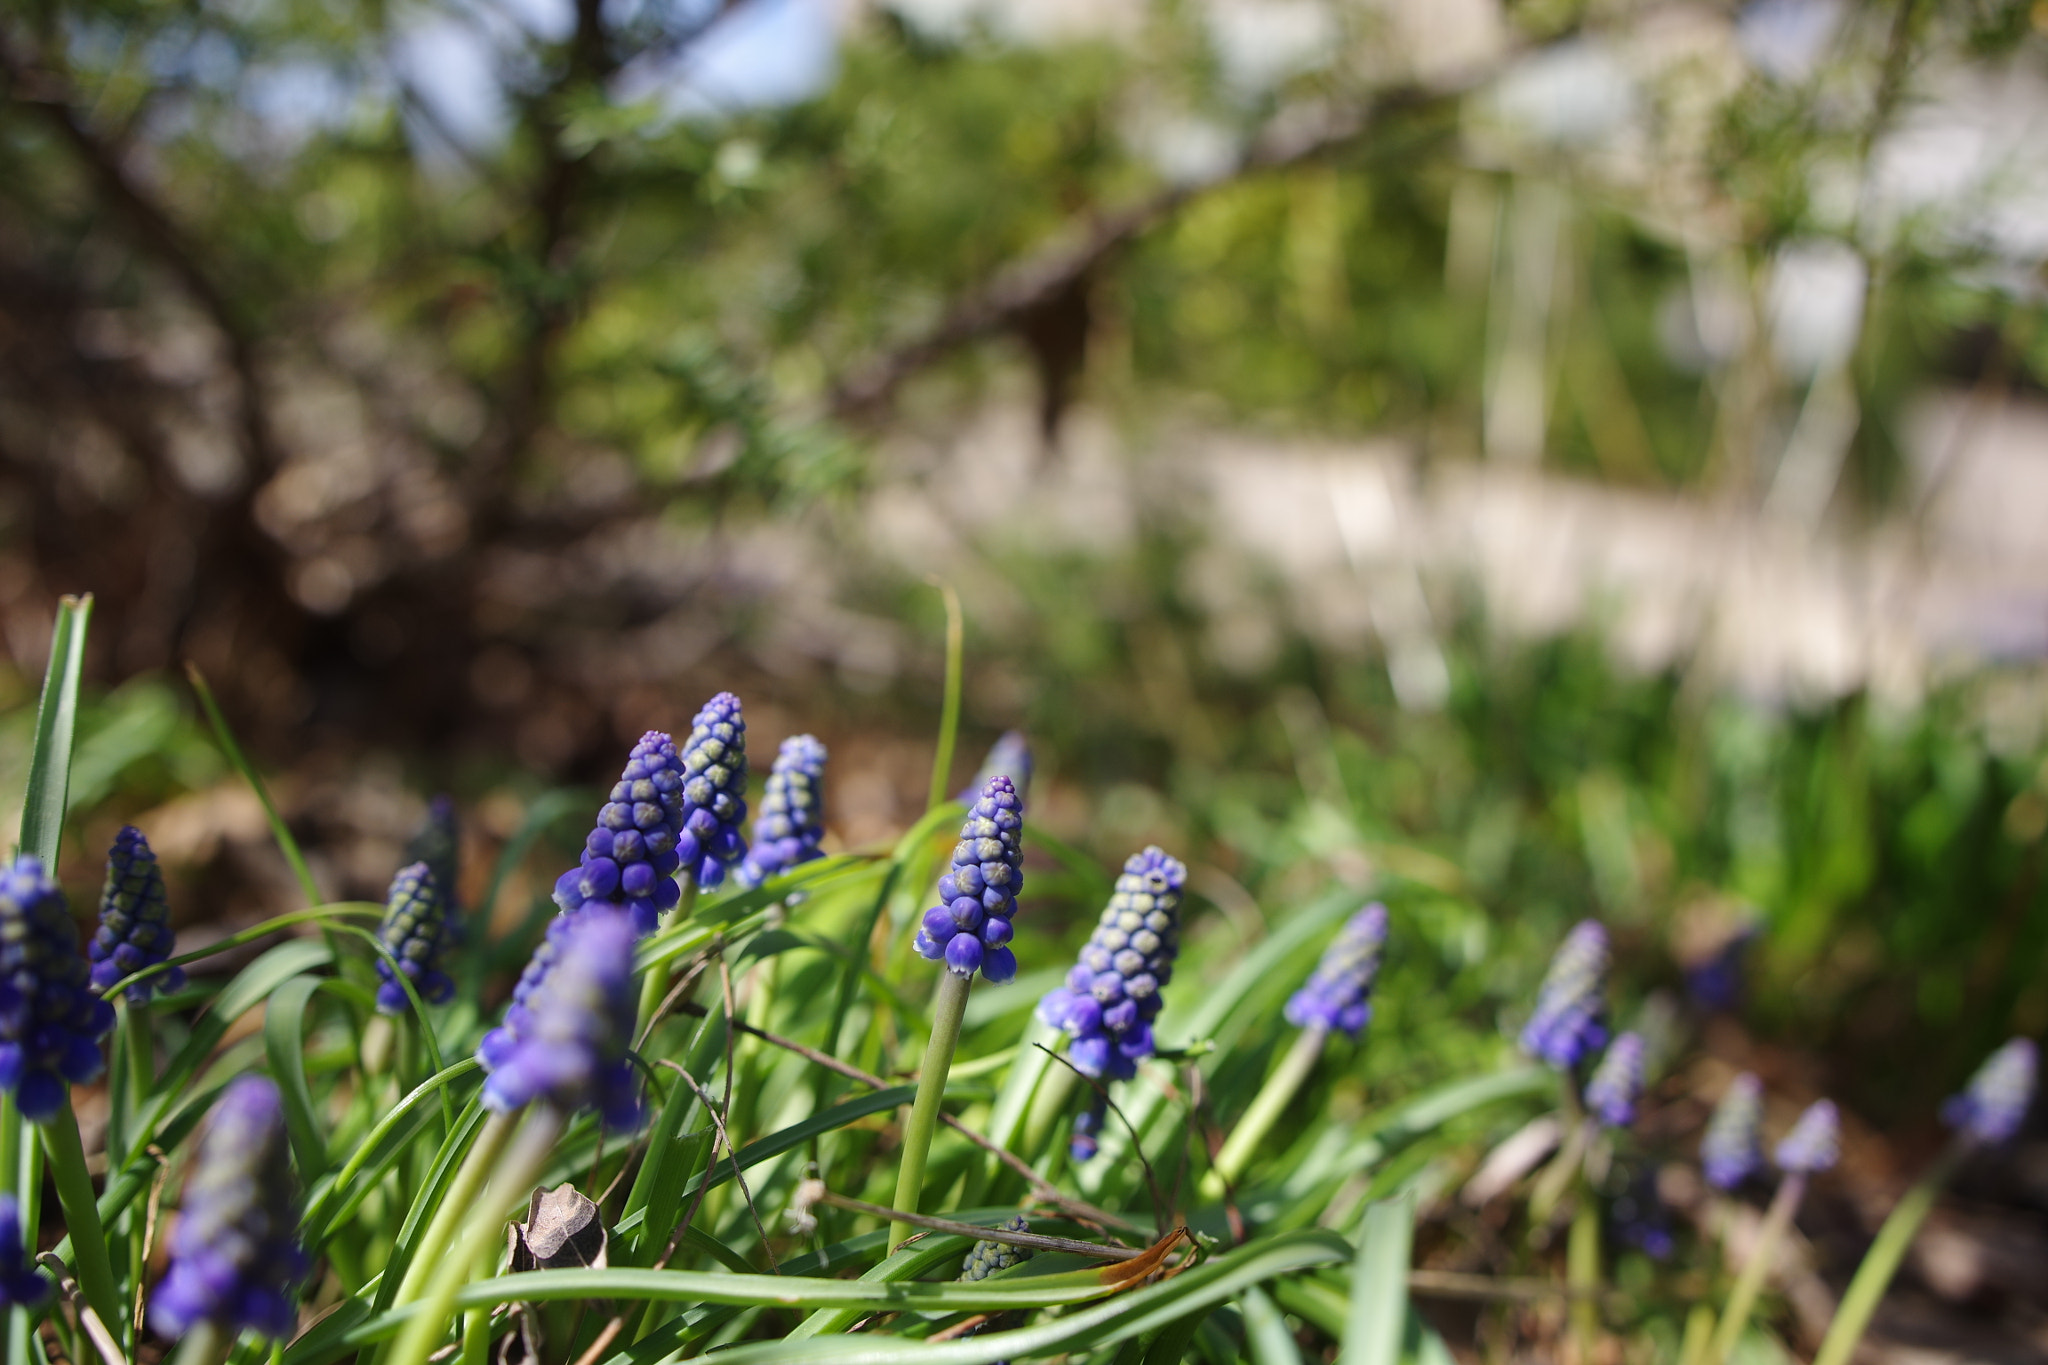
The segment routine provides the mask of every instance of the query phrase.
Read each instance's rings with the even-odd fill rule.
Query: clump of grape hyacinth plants
[[[1385,905],[1374,902],[1353,915],[1324,954],[1311,978],[1291,996],[1285,1008],[1285,1019],[1296,1027],[1341,1032],[1354,1040],[1371,1018],[1371,993],[1376,982],[1388,933],[1389,917]]]
[[[733,873],[741,885],[752,889],[771,877],[823,856],[820,846],[824,833],[823,781],[828,750],[814,736],[803,734],[783,740],[766,781],[754,823],[751,846]]]
[[[114,1025],[114,1009],[91,989],[89,966],[78,950],[78,937],[61,893],[35,857],[22,854],[0,874],[0,980],[7,988],[0,991],[0,1088],[13,1093],[20,1112],[34,1122],[51,1118],[66,1102],[66,1084],[83,1084],[98,1078],[104,1067],[99,1041]]]
[[[1536,1008],[1521,1034],[1521,1046],[1529,1054],[1561,1070],[1571,1070],[1603,1046],[1608,1038],[1604,992],[1610,956],[1606,931],[1597,921],[1585,920],[1575,926],[1555,956],[1539,992]]]
[[[12,1193],[0,1193],[0,1311],[14,1306],[34,1310],[46,1301],[55,1286],[30,1260],[25,1238],[20,1206]]]
[[[246,1075],[231,1083],[214,1107],[184,1189],[179,1218],[170,1239],[171,1267],[150,1301],[150,1321],[160,1334],[175,1339],[205,1324],[229,1334],[246,1328],[270,1338],[288,1337],[297,1322],[293,1286],[308,1266],[296,1240],[298,1213],[283,1106],[276,1084],[264,1076]]]
[[[460,928],[439,882],[428,863],[420,860],[400,870],[391,885],[377,938],[391,956],[379,955],[375,965],[382,981],[375,996],[378,1011],[394,1016],[409,1009],[409,999],[398,978],[402,974],[426,1004],[444,1004],[454,996],[455,984],[442,965],[445,953],[460,941]]]
[[[740,827],[748,812],[745,800],[748,771],[745,724],[739,697],[722,691],[710,699],[697,714],[682,749],[683,785],[682,828],[676,846],[683,872],[703,889],[720,886],[728,869],[746,855],[746,843]]]
[[[913,946],[930,961],[943,961],[952,974],[971,979],[978,971],[992,983],[1003,984],[1015,978],[1017,961],[1008,945],[1012,937],[1017,893],[1022,890],[1021,806],[1010,777],[991,777],[969,812],[952,855],[950,870],[938,880],[939,904],[925,911]]]
[[[1137,1065],[1155,1050],[1151,1025],[1162,1007],[1161,989],[1170,981],[1179,946],[1181,898],[1187,872],[1184,865],[1154,845],[1128,858],[1096,927],[1063,985],[1047,994],[1037,1006],[1037,1017],[1073,1037],[1068,1058],[1081,1073],[1110,1081],[1134,1077]]]
[[[622,904],[630,910],[636,930],[644,936],[657,929],[661,914],[678,903],[681,892],[672,877],[697,848],[696,840],[682,835],[687,813],[683,796],[686,778],[682,759],[669,735],[650,730],[638,741],[585,842],[579,865],[556,880],[554,901],[567,914],[593,903]]]
[[[1617,1037],[1600,1062],[1586,1086],[1585,1101],[1590,1114],[1606,1127],[1624,1128],[1632,1124],[1645,1081],[1645,1050],[1642,1038],[1634,1032],[1625,1032]]]
[[[1834,1167],[1839,1155],[1839,1115],[1833,1102],[1822,1098],[1808,1107],[1773,1152],[1775,1163],[1785,1173],[1715,1330],[1705,1359],[1715,1365],[1728,1361],[1750,1316],[1781,1243],[1797,1211],[1810,1177]]]
[[[102,993],[133,973],[166,961],[175,951],[163,876],[156,857],[143,833],[131,825],[122,827],[109,851],[98,925],[88,947],[91,985]],[[124,993],[131,1004],[143,1005],[156,993],[180,990],[187,980],[182,969],[174,967],[127,987]]]
[[[2037,1046],[2030,1039],[2014,1038],[1995,1051],[1977,1071],[1963,1092],[1947,1100],[1942,1107],[1942,1121],[1977,1143],[1994,1146],[2009,1140],[2018,1130],[2031,1104],[2035,1088],[2038,1058]]]
[[[1734,1079],[1715,1108],[1701,1142],[1701,1164],[1707,1183],[1722,1191],[1732,1191],[1762,1167],[1761,1128],[1763,1113],[1763,1086],[1753,1073],[1743,1072]]]

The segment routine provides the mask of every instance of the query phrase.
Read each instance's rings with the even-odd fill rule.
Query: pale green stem
[[[926,1161],[938,1122],[948,1074],[960,1034],[972,978],[944,969],[932,1003],[933,1026],[919,1078],[919,1086],[908,1125],[905,1130],[899,1177],[893,1208],[901,1212],[916,1213],[922,1191]],[[908,1223],[893,1223],[888,1245],[895,1248],[917,1231]]]
[[[1766,1279],[1777,1258],[1778,1249],[1802,1199],[1808,1178],[1804,1173],[1788,1173],[1780,1185],[1765,1216],[1756,1241],[1737,1278],[1715,1330],[1706,1358],[1709,1365],[1719,1365],[1728,1360],[1749,1320]]]
[[[1023,1130],[1024,1138],[1018,1153],[1036,1166],[1047,1153],[1052,1131],[1067,1108],[1078,1082],[1075,1072],[1065,1065],[1054,1063],[1041,1078],[1032,1097]]]
[[[1702,1303],[1695,1306],[1688,1312],[1679,1354],[1680,1365],[1702,1365],[1714,1328],[1716,1319],[1712,1307]]]
[[[1920,1182],[1910,1189],[1886,1220],[1854,1276],[1816,1356],[1814,1365],[1847,1365],[1873,1313],[1945,1181],[1968,1150],[1968,1143],[1959,1141],[1946,1150]]]
[[[485,1122],[415,1248],[392,1305],[402,1306],[417,1297],[443,1256],[461,1221],[471,1208],[517,1126],[518,1113],[493,1113]]]
[[[394,1021],[391,1017],[379,1012],[370,1019],[364,1030],[360,1055],[365,1079],[379,1077],[387,1070],[393,1054],[396,1032]]]
[[[1601,1233],[1598,1201],[1590,1185],[1582,1184],[1569,1233],[1567,1251],[1568,1286],[1573,1292],[1570,1314],[1580,1365],[1591,1365],[1599,1334],[1598,1293],[1601,1281]]]
[[[1318,1026],[1303,1030],[1278,1067],[1253,1100],[1225,1142],[1199,1189],[1204,1199],[1219,1199],[1239,1178],[1252,1155],[1314,1069],[1327,1043],[1328,1031]]]
[[[644,1037],[671,987],[671,961],[664,960],[650,966],[644,976],[635,1032],[635,1038]],[[681,898],[670,914],[669,925],[681,924],[692,915],[699,891],[695,875],[685,874],[680,881]]]
[[[477,1308],[469,1310],[464,1319],[461,1356],[462,1365],[488,1365],[491,1336],[490,1326],[491,1312],[489,1308]]]
[[[234,1344],[233,1339],[211,1322],[201,1322],[183,1335],[171,1365],[220,1365]]]
[[[117,1323],[124,1319],[119,1295],[76,1120],[68,1098],[54,1116],[38,1124],[72,1243],[75,1274],[87,1301],[104,1323]]]

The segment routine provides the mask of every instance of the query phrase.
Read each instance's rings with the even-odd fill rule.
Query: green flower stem
[[[492,1162],[488,1181],[477,1198],[459,1205],[459,1228],[450,1241],[448,1252],[432,1266],[418,1299],[421,1308],[403,1327],[386,1365],[424,1365],[444,1336],[457,1292],[495,1245],[505,1221],[505,1213],[516,1200],[526,1199],[553,1156],[565,1124],[564,1116],[548,1104],[533,1106],[500,1160]]]
[[[932,1003],[932,1030],[919,1078],[919,1086],[904,1138],[899,1178],[893,1208],[901,1212],[916,1213],[922,1190],[926,1161],[938,1121],[950,1066],[958,1041],[972,979],[944,969]],[[917,1231],[911,1224],[892,1223],[888,1243],[893,1249]]]
[[[654,1020],[654,1016],[670,990],[672,960],[665,960],[649,966],[644,977],[635,1033],[635,1037],[644,1039]],[[694,875],[684,875],[680,883],[681,899],[671,912],[669,921],[671,925],[680,924],[691,917],[700,890]]]
[[[492,1114],[484,1123],[468,1153],[414,1249],[392,1306],[403,1306],[419,1296],[436,1266],[440,1263],[465,1214],[470,1210],[517,1126],[518,1114]]]
[[[360,1054],[363,1072],[366,1078],[381,1076],[387,1070],[395,1049],[396,1032],[392,1018],[380,1012],[374,1015],[365,1026]]]
[[[117,1101],[113,1107],[122,1109],[126,1120],[120,1128],[122,1139],[118,1156],[124,1160],[130,1153],[128,1149],[133,1137],[128,1125],[140,1112],[155,1083],[154,1040],[150,1028],[149,1004],[127,1001],[122,1005],[125,1051],[127,1092],[124,1103]]]
[[[1601,1236],[1599,1203],[1590,1185],[1582,1183],[1568,1236],[1567,1253],[1567,1283],[1573,1292],[1570,1312],[1573,1335],[1577,1345],[1578,1360],[1585,1365],[1593,1360],[1600,1330],[1598,1297],[1601,1281]]]
[[[1066,1110],[1079,1081],[1071,1067],[1055,1062],[1046,1068],[1034,1092],[1024,1125],[1024,1138],[1019,1154],[1043,1170],[1048,1158],[1055,1150],[1050,1145],[1053,1130]]]
[[[1959,1140],[1948,1148],[1928,1172],[1899,1202],[1887,1219],[1861,1263],[1842,1300],[1815,1359],[1814,1365],[1847,1365],[1887,1287],[1943,1185],[1968,1150],[1968,1144]]]
[[[1222,1198],[1228,1188],[1239,1179],[1248,1161],[1313,1070],[1326,1046],[1329,1031],[1316,1026],[1304,1030],[1230,1133],[1200,1187],[1201,1198],[1212,1200]]]
[[[38,1124],[73,1247],[76,1276],[88,1303],[106,1324],[123,1321],[122,1307],[75,1116],[67,1100],[50,1120]]]
[[[172,1365],[222,1365],[234,1341],[212,1322],[200,1322],[184,1335],[172,1361]]]
[[[1706,1355],[1707,1365],[1719,1365],[1728,1360],[1749,1320],[1768,1273],[1776,1262],[1778,1249],[1802,1199],[1808,1178],[1802,1173],[1790,1173],[1782,1181],[1768,1209],[1756,1241],[1737,1278],[1719,1320]]]
[[[1686,1319],[1679,1355],[1680,1365],[1702,1365],[1712,1336],[1716,1320],[1713,1309],[1705,1303],[1693,1305]]]

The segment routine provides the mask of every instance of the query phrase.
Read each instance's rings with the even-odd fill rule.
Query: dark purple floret
[[[1733,1190],[1762,1167],[1761,1128],[1763,1113],[1763,1086],[1755,1074],[1744,1072],[1735,1078],[1714,1110],[1701,1143],[1700,1158],[1707,1183],[1724,1191]]]
[[[747,851],[741,827],[747,812],[745,797],[748,771],[743,714],[738,697],[723,691],[709,700],[693,720],[693,728],[683,747],[683,826],[676,845],[683,870],[707,890],[721,884],[729,867],[741,860]]]
[[[46,1301],[54,1287],[49,1279],[31,1263],[28,1254],[19,1204],[13,1194],[0,1193],[0,1310],[11,1307],[36,1308]]]
[[[1022,888],[1021,805],[1009,776],[992,777],[970,810],[952,857],[951,870],[938,880],[939,904],[925,911],[913,945],[927,960],[944,961],[951,972],[970,978],[978,969],[991,983],[1002,984],[1014,979],[1018,965],[1009,944],[1017,895]]]
[[[1803,1113],[1792,1129],[1776,1148],[1775,1161],[1781,1170],[1794,1174],[1810,1174],[1825,1171],[1833,1167],[1839,1156],[1839,1121],[1837,1109],[1833,1102],[1824,1099],[1814,1103]]]
[[[1984,1145],[2004,1143],[2017,1132],[2033,1099],[2037,1069],[2037,1048],[2031,1039],[2014,1038],[1995,1051],[1979,1069],[1962,1094],[1950,1098],[1942,1107],[1942,1121]]]
[[[623,904],[631,910],[636,928],[644,936],[658,928],[660,914],[678,903],[680,890],[673,877],[679,866],[687,866],[683,845],[694,854],[695,840],[684,839],[686,777],[682,759],[669,735],[649,730],[636,745],[586,841],[579,866],[563,874],[555,884],[554,899],[564,912],[574,912],[587,903]]]
[[[754,888],[770,877],[822,856],[820,846],[824,832],[823,780],[827,754],[825,746],[811,735],[797,735],[783,741],[768,776],[754,824],[750,850],[734,871],[735,878],[745,887]]]
[[[406,845],[399,860],[402,865],[424,862],[429,868],[444,903],[452,914],[460,912],[460,830],[455,803],[451,796],[442,793],[430,801],[426,818]]]
[[[113,1007],[92,990],[88,965],[78,949],[77,932],[60,891],[34,856],[20,855],[0,873],[0,1088],[14,1093],[19,1111],[32,1122],[51,1118],[66,1101],[66,1083],[86,1083],[100,1076],[104,1066],[98,1041],[113,1027]]]
[[[1355,913],[1326,950],[1310,980],[1291,997],[1285,1009],[1286,1020],[1297,1027],[1341,1031],[1355,1040],[1371,1017],[1371,997],[1389,930],[1388,910],[1376,901]]]
[[[1105,1125],[1108,1113],[1106,1096],[1098,1093],[1076,1117],[1069,1138],[1070,1159],[1077,1164],[1091,1160],[1099,1151],[1099,1136]]]
[[[1634,1121],[1636,1104],[1644,1089],[1645,1049],[1640,1035],[1630,1032],[1617,1036],[1586,1085],[1585,1098],[1587,1108],[1602,1124],[1615,1128],[1627,1127]]]
[[[1521,1047],[1531,1055],[1559,1069],[1572,1069],[1605,1044],[1608,1036],[1603,992],[1610,957],[1606,932],[1596,921],[1588,920],[1576,925],[1558,952],[1541,987],[1534,1013],[1521,1033]]]
[[[392,959],[379,955],[376,965],[381,981],[376,997],[377,1009],[386,1014],[399,1015],[409,1009],[409,999],[397,978],[402,972],[425,1004],[443,1004],[454,996],[454,983],[443,968],[443,955],[460,941],[461,932],[429,864],[421,860],[401,869],[392,882],[378,938]]]
[[[1020,812],[1025,808],[1033,773],[1034,761],[1027,737],[1021,730],[1011,730],[1003,733],[990,748],[971,785],[955,798],[963,803],[971,803],[993,777],[1000,775],[1007,776],[1012,780],[1018,799]]]
[[[511,1112],[539,1099],[568,1114],[587,1105],[597,1108],[607,1125],[620,1129],[634,1128],[639,1118],[638,1089],[629,1053],[636,1012],[632,959],[638,935],[624,907],[592,904],[577,912],[542,948],[554,955],[553,965],[524,1004],[516,1028],[509,1012],[507,1024],[487,1039],[479,1054],[491,1072],[483,1088],[483,1105],[494,1112]]]
[[[91,984],[102,993],[135,972],[164,961],[174,953],[174,936],[170,927],[164,881],[156,857],[142,833],[131,825],[121,828],[109,852],[98,926],[88,945]],[[186,983],[182,968],[173,968],[127,988],[125,993],[131,1004],[145,1004],[154,993],[177,991]]]
[[[246,1328],[273,1339],[291,1335],[297,1318],[293,1286],[308,1267],[295,1238],[299,1217],[281,1098],[276,1085],[264,1076],[246,1075],[231,1083],[214,1107],[184,1189],[181,1213],[170,1239],[171,1267],[150,1301],[151,1323],[162,1336],[176,1338],[206,1322],[231,1332]]]
[[[1036,1009],[1039,1019],[1073,1036],[1068,1058],[1083,1074],[1112,1080],[1132,1078],[1137,1064],[1155,1051],[1151,1024],[1162,1007],[1161,989],[1170,981],[1179,946],[1180,908],[1186,868],[1154,845],[1127,859],[1112,896],[1064,985],[1045,995]]]

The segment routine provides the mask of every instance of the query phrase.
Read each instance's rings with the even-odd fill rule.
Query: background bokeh
[[[1615,925],[1632,994],[1663,1009],[1732,938],[1754,932],[1736,1001],[1695,1003],[1709,1061],[1670,1080],[1674,1108],[1739,1064],[1848,1108],[1852,1151],[1832,1210],[1849,1250],[1937,1137],[1931,1107],[2002,1037],[2048,1029],[2048,328],[2048,5],[2001,0],[1656,4],[1559,0],[411,0],[348,8],[286,0],[25,0],[0,20],[0,805],[15,803],[56,594],[95,593],[73,880],[121,820],[147,818],[189,933],[225,932],[291,897],[255,804],[217,758],[179,670],[204,670],[335,894],[377,897],[429,792],[457,793],[484,863],[544,792],[606,780],[641,729],[679,728],[714,689],[745,696],[760,769],[779,737],[808,728],[829,743],[835,846],[896,836],[921,809],[943,668],[942,580],[965,600],[968,666],[960,781],[998,730],[1027,729],[1041,762],[1032,815],[1109,867],[1149,839],[1187,856],[1218,952],[1332,882],[1391,881],[1421,896],[1461,1037],[1492,1038],[1568,923],[1592,913]],[[2039,1343],[2048,1157],[2038,1135],[1976,1191],[1994,1222],[1918,1272],[1918,1293]],[[509,934],[553,877],[542,860],[498,905]],[[1045,968],[1089,910],[1049,904]],[[1374,1068],[1438,1070],[1393,1049]]]

